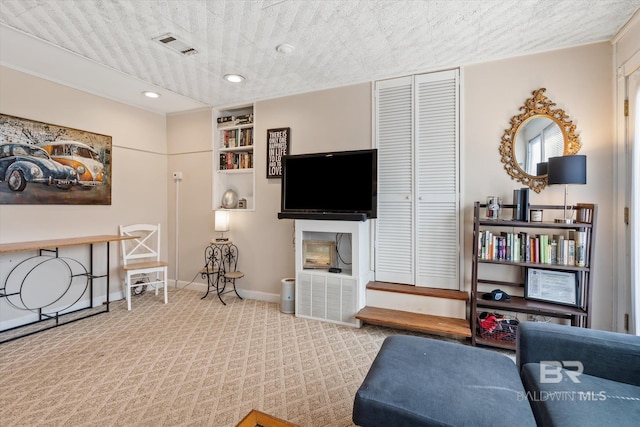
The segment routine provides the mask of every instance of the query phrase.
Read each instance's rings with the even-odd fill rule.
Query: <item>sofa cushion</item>
[[[517,349],[517,364],[519,368],[528,363],[538,363],[551,360],[558,361],[580,361],[583,365],[584,373],[595,376],[634,385],[640,386],[640,337],[634,335],[541,322],[521,322],[518,328]]]
[[[640,419],[640,387],[585,374],[571,376],[567,370],[559,368],[545,368],[541,375],[541,363],[529,363],[522,366],[521,376],[538,425],[547,426],[575,426],[596,425],[603,426],[607,425],[616,426],[637,426]]]
[[[405,335],[397,335],[386,338],[355,398],[353,413],[353,423],[364,427],[415,426],[535,426],[535,422],[518,373],[514,362],[504,355],[484,349],[432,339]]]

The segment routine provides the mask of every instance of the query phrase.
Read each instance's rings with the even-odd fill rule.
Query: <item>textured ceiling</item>
[[[197,102],[174,105],[174,111],[201,105],[224,106],[385,78],[428,71],[589,43],[610,40],[640,6],[640,0],[415,0],[411,1],[365,0],[263,0],[0,0],[0,24],[4,25],[3,39],[18,35],[15,42],[0,44],[0,64],[28,71],[32,66],[13,63],[46,56],[19,46],[37,41],[46,49],[63,48],[65,55],[77,54],[91,66],[104,66],[102,72],[66,72],[54,80],[119,99],[117,79],[130,78],[161,88],[168,96],[180,95]],[[169,32],[199,51],[196,55],[182,56],[151,39]],[[247,78],[242,84],[234,85],[221,78],[226,73],[239,73]],[[57,70],[42,59],[35,73],[44,77]],[[292,54],[284,55],[274,49],[281,43],[292,44],[295,48]],[[113,71],[114,80],[102,74]]]

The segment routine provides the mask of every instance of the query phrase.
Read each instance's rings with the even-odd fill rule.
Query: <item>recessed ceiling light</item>
[[[161,95],[155,92],[149,91],[143,91],[142,94],[147,97],[150,98],[159,98],[160,96]]]
[[[276,47],[276,51],[282,54],[289,54],[293,52],[295,48],[290,44],[288,44],[284,43],[286,44],[281,44]]]
[[[236,74],[226,74],[225,76],[224,74],[224,79],[230,82],[235,83],[239,83],[243,81],[244,81],[245,78],[243,76]]]

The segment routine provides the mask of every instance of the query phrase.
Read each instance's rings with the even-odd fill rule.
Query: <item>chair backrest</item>
[[[223,271],[222,266],[222,251],[219,245],[209,245],[205,250],[205,265],[204,269],[207,274],[218,273],[219,271]]]
[[[124,265],[128,265],[132,261],[136,262],[149,261],[160,261],[160,224],[135,224],[126,226],[120,225],[119,228],[121,236],[135,236],[135,239],[125,240],[121,240],[121,245]]]
[[[222,245],[222,265],[224,273],[235,272],[237,271],[238,256],[239,252],[237,246],[233,244]]]

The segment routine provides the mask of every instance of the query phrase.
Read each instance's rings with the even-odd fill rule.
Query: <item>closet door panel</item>
[[[413,100],[412,77],[406,77],[376,83],[376,131],[378,155],[378,212],[376,242],[376,280],[413,284],[413,170],[412,165],[413,151]]]
[[[459,169],[459,136],[458,76],[457,71],[450,71],[416,76],[415,86],[416,122],[415,142],[416,196],[416,285],[438,288],[459,289]]]

